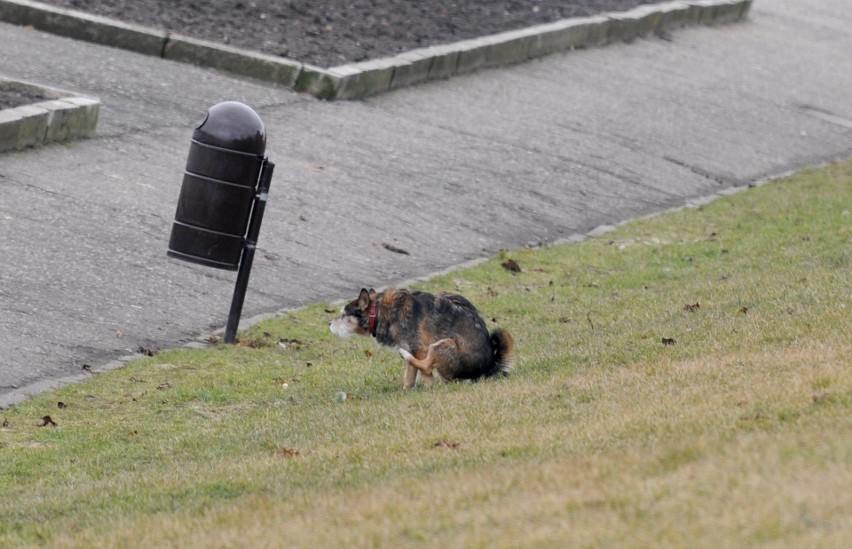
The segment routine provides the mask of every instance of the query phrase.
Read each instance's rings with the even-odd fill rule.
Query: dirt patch
[[[0,84],[0,110],[5,109],[9,109],[51,99],[37,91],[25,88],[11,88],[5,87]]]
[[[169,30],[187,36],[209,40],[326,67],[392,55],[412,49],[462,40],[554,21],[562,18],[586,16],[608,11],[622,11],[644,4],[656,3],[664,0],[563,0],[514,1],[474,0],[294,0],[133,0],[39,0],[50,5],[78,10],[151,27]]]

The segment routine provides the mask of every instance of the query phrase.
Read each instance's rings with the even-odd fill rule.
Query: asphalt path
[[[804,167],[852,155],[852,14],[847,0],[756,0],[748,21],[727,26],[677,31],[668,36],[551,56],[542,60],[402,90],[360,102],[323,102],[260,82],[238,79],[213,71],[0,24],[0,74],[99,97],[103,101],[97,138],[0,156],[0,405],[77,377],[86,369],[110,367],[140,349],[178,347],[225,325],[235,274],[174,261],[165,255],[191,134],[213,103],[235,99],[253,106],[265,122],[268,136],[267,155],[277,165],[243,319],[315,302],[353,296],[361,286],[386,286],[508,249],[547,243]],[[389,251],[383,243],[407,250],[409,256]]]

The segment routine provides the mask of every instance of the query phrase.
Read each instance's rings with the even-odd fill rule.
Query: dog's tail
[[[488,377],[500,374],[507,374],[512,367],[514,358],[514,344],[511,336],[507,331],[497,328],[490,333],[490,339],[492,346],[492,362],[485,376]]]

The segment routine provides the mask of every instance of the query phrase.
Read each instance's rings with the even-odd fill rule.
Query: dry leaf
[[[157,386],[157,389],[163,391],[168,389],[172,387],[171,386],[169,382],[165,382]]]
[[[676,344],[676,340],[672,338],[662,338],[662,344],[665,346],[670,346]]]
[[[142,356],[153,357],[158,351],[158,349],[154,349],[146,348],[141,346],[137,348],[137,353],[144,355]]]
[[[521,269],[519,265],[514,259],[508,259],[501,263],[502,267],[507,270],[514,273],[520,273]]]
[[[812,402],[816,404],[820,404],[828,402],[832,402],[834,399],[834,395],[829,392],[824,392],[826,393],[814,394],[812,397]]]
[[[739,309],[739,312],[743,314],[748,314],[749,308],[744,306]]]
[[[283,458],[293,458],[300,455],[300,452],[296,450],[288,448],[281,448],[275,452],[275,456]]]
[[[488,296],[492,297],[496,297],[499,295],[497,291],[490,287],[487,287],[486,292]]]
[[[364,350],[364,355],[368,358],[372,358],[373,355],[371,351],[367,349]]]
[[[60,401],[58,403],[57,401],[57,406],[59,409],[63,409],[67,406],[66,405],[64,402]]]
[[[403,255],[410,255],[409,252],[403,249],[397,247],[393,245],[385,243],[382,243],[382,247],[389,251]]]
[[[446,440],[440,440],[434,444],[434,448],[443,449],[454,449],[458,448],[459,444],[460,443]]]
[[[210,335],[207,340],[208,342],[209,343],[213,345],[217,344],[219,341],[219,337],[215,335]]]
[[[38,421],[36,425],[39,427],[43,427],[52,425],[53,426],[57,426],[57,424],[49,415],[45,415]]]
[[[7,418],[4,418],[2,423],[2,427],[4,428],[8,428],[10,427],[10,423]]]
[[[700,304],[697,302],[693,304],[688,304],[684,305],[684,310],[690,312],[694,312],[700,308]]]
[[[121,330],[116,330],[115,335],[116,338],[123,338],[124,336],[124,332]]]

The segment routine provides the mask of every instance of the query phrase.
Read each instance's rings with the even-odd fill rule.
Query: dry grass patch
[[[446,545],[455,547],[578,546],[737,546],[777,542],[789,546],[841,546],[852,525],[847,511],[852,507],[852,492],[837,487],[852,486],[852,449],[848,439],[825,437],[825,432],[851,432],[852,385],[847,364],[852,347],[820,346],[813,347],[641,365],[610,372],[590,370],[570,376],[561,386],[561,375],[522,390],[509,384],[474,396],[480,400],[503,399],[521,407],[531,389],[575,410],[572,421],[529,426],[503,426],[503,435],[536,450],[522,459],[489,459],[460,471],[446,465],[450,452],[463,452],[466,445],[482,448],[482,441],[460,440],[456,449],[425,448],[436,468],[428,475],[399,475],[374,485],[368,483],[342,489],[299,490],[286,498],[255,496],[196,515],[159,516],[128,525],[109,537],[75,537],[72,545],[237,546],[247,538],[256,546],[273,546],[285,539],[294,546],[353,544],[360,546]],[[588,403],[576,398],[592,387],[606,397]]]

